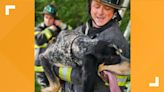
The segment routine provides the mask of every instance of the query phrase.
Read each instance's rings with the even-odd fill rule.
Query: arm
[[[57,35],[60,31],[61,30],[57,29],[54,25],[47,28],[43,29],[40,28],[42,27],[36,27],[35,30],[35,41],[37,45],[42,45],[49,42],[49,41],[52,37],[56,37]]]
[[[72,30],[72,27],[66,24],[59,20],[55,20],[54,24],[60,28],[62,30],[70,30],[68,31]]]
[[[103,64],[99,65],[98,73],[103,71],[106,70],[113,72],[119,75],[129,75],[130,71],[130,66],[128,62],[122,62],[124,63],[113,65],[105,65]]]

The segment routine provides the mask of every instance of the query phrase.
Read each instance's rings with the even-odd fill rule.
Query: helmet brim
[[[118,5],[112,4],[111,4],[107,3],[109,4],[102,2],[101,3],[107,6],[111,7],[115,9],[121,9],[122,7]]]
[[[41,12],[42,15],[47,14],[49,14],[50,15],[56,19],[58,19],[58,17],[54,14],[53,14],[46,12]]]
[[[115,9],[121,9],[122,7],[122,6],[115,4],[113,4],[109,2],[105,2],[102,0],[95,0],[95,1],[107,6],[111,7]]]

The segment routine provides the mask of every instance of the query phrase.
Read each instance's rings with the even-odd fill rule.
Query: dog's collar
[[[120,56],[122,60],[129,61],[129,59],[121,54],[123,53],[122,49],[118,48],[115,44],[111,44],[109,45],[108,46],[108,47],[112,47],[116,49],[116,54]]]
[[[108,46],[108,47],[112,47],[116,49],[116,54],[121,56],[123,52],[122,49],[118,48],[115,44],[111,44],[109,45]]]

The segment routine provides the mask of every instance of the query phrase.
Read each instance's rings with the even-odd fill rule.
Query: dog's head
[[[116,45],[103,41],[99,41],[97,45],[96,44],[94,52],[95,57],[99,60],[98,61],[97,60],[98,64],[102,64],[103,63],[106,65],[111,65],[103,69],[108,70],[120,75],[129,75],[130,71],[130,66],[129,59],[128,59],[122,55],[122,51],[118,48],[117,47]],[[102,69],[101,68],[99,72],[101,72]]]
[[[125,57],[121,55],[122,51],[122,50],[117,48],[117,46],[108,42],[103,41],[99,41],[95,48],[94,53],[95,53],[95,57],[97,57],[98,61],[99,64],[103,63],[107,65],[112,65],[127,61],[129,62],[129,60]]]

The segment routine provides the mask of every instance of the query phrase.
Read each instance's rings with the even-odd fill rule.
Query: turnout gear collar
[[[97,34],[101,34],[100,33],[108,28],[110,28],[114,22],[113,18],[112,20],[111,20],[107,23],[99,28],[97,28],[93,27],[92,23],[92,19],[88,20],[88,22],[83,26],[82,30],[85,35],[87,35],[93,39],[94,38],[97,36],[99,35]]]
[[[56,18],[57,8],[53,5],[48,5],[44,7],[42,14],[49,14],[53,16],[55,18]]]

